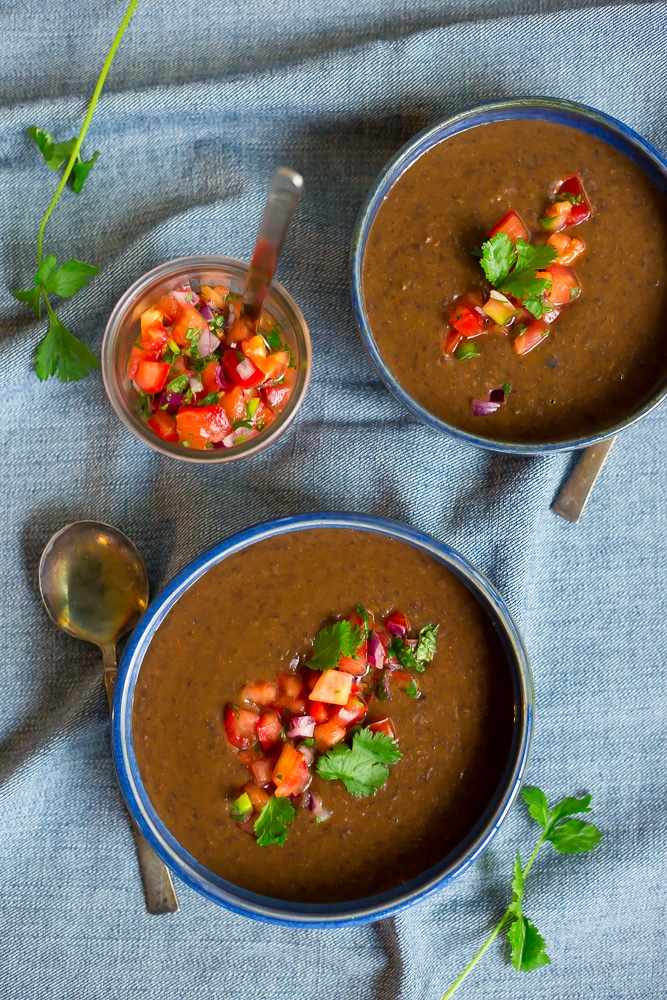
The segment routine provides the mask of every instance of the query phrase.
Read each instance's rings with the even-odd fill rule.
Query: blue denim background
[[[571,456],[524,459],[489,455],[429,433],[387,394],[361,347],[348,298],[348,253],[355,217],[381,165],[413,134],[438,117],[483,100],[518,94],[554,95],[585,102],[624,120],[666,154],[667,4],[563,5],[552,2],[381,0],[169,3],[143,0],[120,49],[85,144],[102,155],[80,198],[66,192],[47,227],[45,250],[101,265],[103,274],[59,312],[97,351],[107,316],[120,292],[145,270],[172,256],[215,251],[248,258],[270,170],[284,162],[304,173],[306,191],[277,273],[297,300],[312,329],[315,368],[306,401],[292,429],[265,454],[232,468],[192,468],[162,459],[134,440],[111,412],[98,373],[79,385],[39,384],[29,364],[43,330],[8,293],[33,275],[37,226],[55,185],[25,133],[35,123],[65,138],[76,132],[124,6],[116,0],[65,0],[46,6],[30,0],[0,0],[0,277],[3,518],[0,705],[0,998],[299,1000],[437,1000],[506,906],[512,857],[533,847],[533,832],[519,804],[485,856],[458,882],[396,918],[357,929],[298,931],[261,925],[227,913],[178,883],[181,913],[159,919],[146,916],[135,857],[108,750],[108,720],[97,650],[57,632],[42,610],[36,583],[39,554],[52,532],[70,520],[88,517],[110,521],[132,536],[145,557],[154,592],[195,554],[238,529],[279,514],[322,509],[355,510],[398,518],[456,546],[494,580],[522,623],[536,678],[537,721],[528,777],[553,797],[590,790],[604,842],[593,856],[542,856],[528,882],[526,909],[546,938],[553,965],[528,975],[515,975],[497,942],[458,996],[569,1000],[665,997],[666,980],[665,569],[667,550],[667,406],[659,409],[617,443],[580,526],[566,524],[548,506],[571,465]]]

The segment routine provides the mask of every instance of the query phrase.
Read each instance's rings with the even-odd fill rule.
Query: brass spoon
[[[115,528],[97,521],[80,521],[65,526],[53,535],[45,547],[39,566],[39,587],[48,614],[57,625],[69,634],[96,644],[102,652],[106,693],[111,708],[117,669],[116,644],[121,637],[130,631],[147,606],[149,590],[145,566],[137,549],[125,535]],[[154,914],[175,912],[179,907],[169,871],[132,822],[148,912]]]

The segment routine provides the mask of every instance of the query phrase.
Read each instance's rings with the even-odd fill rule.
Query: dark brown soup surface
[[[353,900],[400,885],[442,859],[471,830],[488,805],[507,765],[515,714],[511,674],[500,640],[479,602],[456,576],[434,559],[406,543],[354,529],[314,528],[282,535],[255,544],[215,565],[179,599],[155,634],[141,666],[133,700],[132,731],[138,767],[148,795],[167,828],[200,863],[239,886],[280,899],[317,903]],[[315,774],[313,787],[333,814],[320,825],[307,810],[300,809],[283,846],[261,847],[229,817],[230,803],[249,776],[225,738],[221,717],[226,703],[235,701],[247,680],[274,679],[297,656],[308,657],[314,637],[325,622],[352,612],[358,601],[381,617],[399,607],[417,628],[427,622],[440,624],[435,658],[420,677],[422,697],[415,701],[398,691],[384,706],[394,721],[403,759],[393,767],[386,783],[372,798],[354,799],[339,781],[325,781]]]
[[[603,431],[626,417],[651,396],[667,373],[667,341],[663,319],[667,305],[667,200],[632,161],[605,142],[567,126],[535,120],[515,120],[477,126],[441,142],[422,155],[390,189],[372,225],[363,257],[363,295],[370,327],[385,363],[411,396],[441,420],[483,437],[526,444],[562,441]],[[477,340],[480,356],[462,361],[443,355],[441,342],[452,300],[476,288],[489,291],[480,267],[469,251],[480,247],[491,227],[511,208],[517,211],[536,240],[547,238],[539,224],[554,182],[576,173],[581,176],[594,211],[590,220],[567,232],[585,241],[585,254],[573,264],[583,293],[558,319],[546,340],[527,355],[516,356],[508,338],[488,336]],[[471,402],[506,384],[512,387],[506,404],[489,416],[472,416]]]

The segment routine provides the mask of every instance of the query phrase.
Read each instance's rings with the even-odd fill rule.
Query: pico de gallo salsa
[[[288,402],[291,391],[289,372],[295,369],[294,356],[281,328],[265,311],[255,329],[240,316],[241,295],[224,286],[202,286],[199,293],[187,284],[168,292],[142,313],[140,332],[130,352],[126,372],[136,391],[139,407],[148,427],[161,438],[193,450],[227,449],[253,438],[269,427]]]
[[[540,221],[541,228],[550,234],[545,241],[531,242],[531,235],[518,213],[512,209],[493,226],[477,256],[487,279],[492,287],[486,299],[480,292],[472,291],[456,299],[449,313],[449,326],[441,342],[444,353],[459,361],[471,359],[479,355],[480,350],[475,341],[482,336],[495,336],[511,338],[512,351],[519,356],[527,354],[542,343],[561,314],[581,293],[581,285],[571,265],[583,254],[586,244],[580,239],[563,231],[585,222],[591,217],[591,206],[580,177],[574,175],[557,182],[553,187],[551,199]],[[492,390],[488,400],[472,400],[473,415],[488,415],[504,402],[511,388],[507,383],[500,389]]]
[[[254,836],[260,846],[285,843],[288,825],[295,820],[299,808],[309,810],[322,823],[331,815],[322,798],[310,789],[315,772],[325,780],[341,780],[350,794],[359,797],[372,795],[386,783],[390,768],[401,759],[395,727],[385,705],[397,691],[415,699],[421,697],[418,676],[435,656],[437,625],[425,624],[411,638],[409,621],[399,610],[392,613],[377,627],[372,614],[358,604],[355,613],[322,629],[314,639],[310,658],[296,662],[294,672],[279,674],[276,680],[249,681],[240,692],[238,703],[225,705],[223,723],[229,745],[249,772],[249,780],[233,794],[230,814],[241,829]]]

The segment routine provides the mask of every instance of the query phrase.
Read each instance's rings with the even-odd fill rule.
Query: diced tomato
[[[490,231],[488,235],[490,240],[500,232],[506,233],[515,244],[519,237],[524,240],[528,240],[529,233],[520,216],[514,210],[510,210]]]
[[[349,699],[352,683],[352,674],[337,670],[324,670],[321,674],[310,695],[310,699],[328,704],[345,705]]]
[[[305,683],[308,690],[312,691],[320,679],[321,673],[320,671],[315,670],[308,668],[305,673],[304,676]]]
[[[245,685],[241,692],[240,696],[241,700],[253,703],[259,706],[265,707],[271,705],[279,692],[275,684],[265,681],[263,682],[252,682]]]
[[[226,302],[226,297],[229,292],[229,287],[225,286],[217,286],[213,287],[206,285],[201,285],[201,294],[204,299],[217,309],[222,310]]]
[[[543,218],[540,219],[540,225],[546,230],[550,232],[558,232],[566,227],[571,206],[569,201],[563,201],[551,204],[547,209]]]
[[[145,361],[157,361],[159,357],[159,351],[150,351],[134,344],[131,349],[128,361],[127,376],[131,381],[135,378],[139,364]]]
[[[376,721],[369,723],[366,728],[373,732],[382,732],[396,740],[396,731],[393,723],[390,717],[385,717]]]
[[[518,355],[526,354],[540,344],[544,338],[548,335],[549,329],[549,325],[542,319],[538,320],[536,319],[518,336],[514,340],[512,344],[514,352]]]
[[[157,312],[161,314],[162,320],[165,325],[169,325],[174,322],[178,315],[180,310],[180,305],[170,292],[158,300],[152,308]]]
[[[256,745],[251,748],[237,751],[237,760],[249,769],[251,768],[252,764],[256,762],[260,757],[259,749]]]
[[[274,409],[280,409],[284,408],[291,393],[291,388],[284,385],[276,385],[274,386],[262,386],[260,389],[261,398],[268,406]]]
[[[275,711],[269,711],[260,715],[256,729],[258,737],[263,749],[266,751],[281,743],[281,735],[283,731],[283,722],[279,714]]]
[[[284,673],[280,673],[277,680],[278,688],[282,694],[294,698],[298,698],[302,692],[303,682],[300,676],[294,674]]]
[[[485,322],[484,316],[479,313],[476,308],[469,304],[464,299],[459,299],[449,317],[449,321],[452,327],[467,339],[471,339],[476,337],[483,333]]]
[[[354,676],[363,676],[367,670],[367,645],[365,641],[358,649],[356,658],[352,657],[341,656],[338,661],[337,668],[340,671],[346,672]]]
[[[345,739],[347,733],[347,729],[339,723],[334,721],[329,721],[323,724],[315,726],[313,736],[316,742],[317,749],[321,752],[326,752],[338,743]]]
[[[450,329],[443,342],[443,352],[452,356],[464,338],[462,333],[455,329]]]
[[[163,313],[158,309],[154,307],[150,307],[141,314],[140,323],[142,333],[146,329],[155,323],[159,323],[162,324],[163,320]]]
[[[176,415],[177,430],[180,442],[195,450],[204,450],[209,445],[220,442],[232,431],[231,423],[224,409],[218,405],[193,407],[184,405]]]
[[[308,714],[313,718],[318,725],[325,723],[329,720],[329,708],[325,703],[310,700],[308,706]]]
[[[276,413],[268,406],[260,400],[254,415],[254,424],[259,427],[266,427],[276,419]]]
[[[268,792],[258,786],[258,785],[251,781],[242,787],[241,791],[246,792],[250,799],[254,810],[260,812],[269,801],[271,797]]]
[[[258,758],[251,764],[251,770],[256,784],[261,787],[265,787],[270,784],[272,780],[273,768],[272,762],[265,758]]]
[[[244,355],[249,358],[258,365],[260,360],[266,359],[266,345],[264,339],[261,335],[256,334],[241,343],[241,349]]]
[[[154,394],[161,391],[165,385],[170,368],[170,364],[156,361],[141,361],[138,365],[133,381],[140,390],[148,394]]]
[[[394,611],[386,618],[384,624],[390,634],[392,634],[392,627],[399,629],[404,637],[410,630],[410,625],[406,616],[401,611]]]
[[[203,386],[203,395],[208,395],[214,393],[219,393],[222,391],[216,377],[217,373],[220,369],[219,361],[213,360],[206,363],[205,367],[198,374]]]
[[[555,199],[557,201],[559,197],[566,194],[571,196],[576,200],[574,204],[570,202],[570,206],[566,221],[566,226],[574,226],[589,220],[591,213],[591,208],[590,203],[586,194],[581,179],[578,175],[573,175],[563,180],[556,190]]]
[[[547,293],[547,301],[556,307],[568,304],[580,294],[580,286],[575,272],[569,267],[555,263],[549,265],[544,272],[537,272],[539,276],[546,272],[551,281],[551,287]]]
[[[298,795],[306,789],[310,783],[311,778],[304,754],[298,751],[290,744],[286,743],[272,773],[272,779],[276,787],[276,797],[284,797],[292,795]]]
[[[558,255],[553,263],[569,265],[575,261],[585,250],[585,244],[579,239],[575,237],[570,237],[561,232],[552,234],[547,240],[547,243],[553,246],[557,251]]]
[[[288,351],[278,351],[270,354],[263,358],[257,358],[256,363],[263,373],[265,380],[269,381],[281,378],[287,370],[290,359]]]
[[[207,321],[201,314],[191,303],[183,301],[178,303],[179,309],[176,319],[171,327],[170,336],[180,347],[189,347],[190,341],[186,336],[189,330],[193,330],[202,332],[208,328]]]
[[[160,320],[143,328],[138,342],[141,347],[150,350],[162,351],[170,338],[170,334]]]
[[[405,691],[414,682],[414,675],[406,671],[394,670],[388,675],[391,682],[393,684],[400,690]]]
[[[236,386],[230,390],[226,390],[220,400],[220,404],[224,409],[231,421],[235,421],[247,419],[246,401],[249,397],[248,391]]]
[[[247,749],[255,744],[257,740],[257,725],[260,717],[257,713],[233,704],[228,704],[224,711],[224,726],[227,737],[231,744],[241,750]]]
[[[305,698],[295,697],[284,695],[280,695],[274,702],[274,706],[283,718],[290,718],[296,716],[302,716],[308,714],[308,707]]]
[[[225,378],[234,385],[244,388],[250,388],[258,386],[265,380],[264,374],[251,359],[246,357],[241,351],[231,350],[224,353],[222,357],[222,365]]]
[[[351,694],[346,704],[334,710],[329,718],[343,726],[348,727],[357,723],[366,715],[368,708],[364,700],[357,694]]]
[[[224,338],[226,346],[231,346],[241,344],[248,339],[254,334],[254,329],[241,318],[237,317],[234,322],[230,331],[226,333]]]
[[[178,443],[179,439],[176,427],[176,420],[172,415],[163,410],[157,409],[147,421],[148,426],[163,439],[174,443]]]

